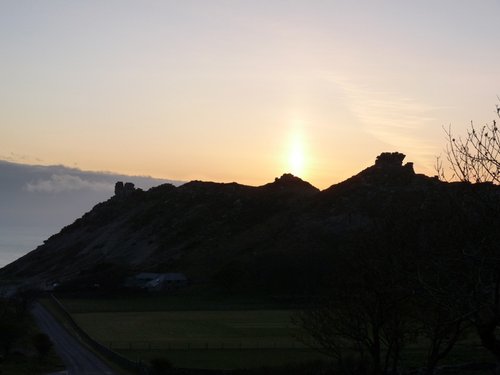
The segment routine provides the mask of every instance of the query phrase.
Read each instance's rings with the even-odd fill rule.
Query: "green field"
[[[186,310],[191,311],[202,310],[276,310],[291,309],[291,305],[286,298],[267,298],[259,296],[251,297],[225,296],[202,291],[195,290],[188,294],[157,295],[153,294],[149,296],[139,295],[135,295],[123,297],[105,298],[64,298],[64,304],[69,311],[73,313],[100,312],[127,312],[150,311],[177,311]]]
[[[293,336],[295,331],[290,322],[290,311],[272,310],[255,310],[249,311],[237,310],[235,311],[171,311],[149,312],[124,312],[74,313],[73,316],[77,323],[96,339],[102,342],[112,342],[113,347],[122,347],[126,344],[149,344],[156,348],[174,347],[179,348],[187,348],[190,343],[192,347],[202,348],[207,347],[228,347],[237,348],[241,346],[255,348],[293,347],[298,345]]]
[[[290,321],[294,311],[281,304],[255,299],[237,299],[179,296],[155,296],[126,299],[66,299],[62,301],[79,325],[95,339],[133,360],[141,360],[146,362],[153,358],[166,358],[179,367],[226,369],[284,365],[328,358],[304,346],[296,337],[300,334]],[[456,346],[444,363],[452,364],[472,361],[491,362],[492,358],[480,345],[472,332],[467,339]],[[426,347],[419,339],[419,343],[412,343],[407,350],[406,366],[421,366]]]
[[[303,363],[307,363],[312,361],[328,359],[318,353],[308,349],[230,349],[193,349],[191,350],[121,350],[119,351],[130,358],[141,359],[146,362],[153,358],[166,358],[176,366],[182,368],[221,369],[240,369],[266,367],[276,367]]]
[[[326,358],[305,346],[296,339],[298,332],[291,322],[293,310],[272,308],[279,306],[271,301],[230,299],[225,298],[218,300],[195,297],[171,296],[161,297],[122,299],[63,299],[63,303],[68,309],[77,323],[96,340],[134,360],[140,359],[146,361],[158,357],[168,358],[175,366],[182,367],[215,368],[223,369],[281,365]]]

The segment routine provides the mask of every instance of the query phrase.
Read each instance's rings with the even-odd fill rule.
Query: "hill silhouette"
[[[404,154],[398,153],[382,153],[373,165],[347,180],[321,191],[297,177],[287,174],[266,185],[254,187],[237,184],[193,181],[177,187],[167,183],[144,191],[132,188],[126,195],[119,192],[49,238],[38,248],[0,270],[1,278],[21,278],[28,282],[53,281],[82,286],[98,283],[105,285],[120,285],[124,277],[135,272],[183,272],[194,282],[208,283],[228,289],[304,293],[316,289],[329,274],[329,266],[346,242],[362,233],[375,223],[411,219],[416,231],[427,232],[437,222],[445,222],[452,215],[457,196],[463,202],[480,187],[461,183],[447,183],[414,172],[411,162],[403,165]]]

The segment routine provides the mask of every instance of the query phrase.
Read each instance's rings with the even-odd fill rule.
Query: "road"
[[[115,375],[115,372],[110,369],[106,364],[77,340],[39,303],[35,303],[32,313],[40,330],[48,335],[53,342],[55,350],[66,366],[66,370],[56,374],[79,375]]]

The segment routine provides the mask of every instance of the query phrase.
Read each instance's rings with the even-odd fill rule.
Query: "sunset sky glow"
[[[289,171],[323,189],[369,166],[381,151],[399,151],[407,154],[407,161],[413,161],[417,172],[434,175],[433,165],[444,146],[443,125],[462,133],[472,120],[477,124],[493,121],[500,91],[500,49],[498,43],[500,23],[500,0],[346,1],[243,0],[120,1],[1,1],[0,5],[0,159],[33,164],[61,164],[86,169],[182,180],[196,179],[262,185]]]

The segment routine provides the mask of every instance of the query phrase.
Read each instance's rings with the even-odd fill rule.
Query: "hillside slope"
[[[0,278],[21,278],[33,281],[43,280],[101,282],[135,272],[149,271],[160,272],[185,272],[193,281],[210,282],[229,287],[293,291],[302,292],[317,285],[328,273],[328,263],[335,261],[335,252],[349,237],[356,236],[374,223],[391,220],[405,220],[410,216],[415,223],[423,223],[417,230],[426,230],[432,221],[446,221],[452,210],[450,205],[467,195],[472,185],[443,183],[436,179],[414,173],[411,163],[403,165],[404,154],[384,153],[378,157],[375,164],[347,180],[322,191],[296,177],[286,174],[265,186],[253,187],[243,185],[193,181],[178,187],[167,184],[145,191],[139,190],[119,191],[110,199],[95,206],[91,211],[47,240],[35,250],[0,270]]]

